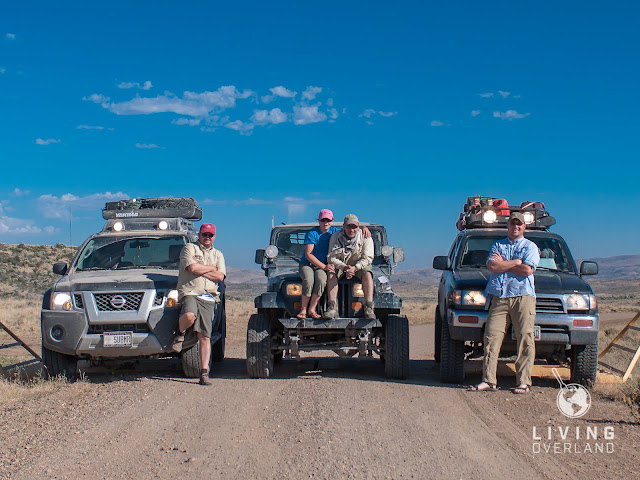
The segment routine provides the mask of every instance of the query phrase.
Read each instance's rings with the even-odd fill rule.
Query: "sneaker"
[[[329,301],[327,305],[327,309],[323,313],[322,317],[326,319],[332,319],[336,317],[337,315],[337,303],[334,301]]]
[[[374,306],[373,302],[366,302],[364,306],[364,318],[368,320],[372,320],[376,319],[376,316],[374,312]]]
[[[180,353],[182,350],[182,346],[185,339],[185,337],[184,333],[178,333],[174,338],[171,344],[171,348],[173,352]]]
[[[212,385],[212,383],[209,378],[208,374],[202,374],[201,376],[200,374],[199,385],[208,386]]]

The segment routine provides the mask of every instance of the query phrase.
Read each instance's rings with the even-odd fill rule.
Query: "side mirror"
[[[396,264],[404,261],[404,253],[403,248],[399,247],[395,247],[394,249],[393,247],[393,260]]]
[[[256,250],[255,259],[255,263],[260,264],[262,265],[264,261],[265,255],[265,249],[258,249]]]
[[[594,275],[598,274],[598,266],[596,262],[590,261],[583,261],[580,266],[580,275]]]
[[[66,272],[68,268],[67,264],[64,262],[58,262],[54,264],[52,270],[54,274],[60,275],[64,275]]]
[[[450,270],[451,268],[451,263],[448,256],[435,256],[433,259],[433,268],[437,270]]]

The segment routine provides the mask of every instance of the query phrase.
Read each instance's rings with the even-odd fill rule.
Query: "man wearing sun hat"
[[[180,268],[178,281],[179,299],[182,305],[177,334],[171,346],[173,351],[180,352],[184,341],[186,331],[191,328],[197,333],[201,368],[199,384],[204,385],[210,385],[208,374],[209,363],[211,348],[210,340],[212,332],[212,325],[216,305],[219,301],[218,283],[224,280],[226,276],[226,268],[223,254],[212,246],[217,232],[214,224],[205,223],[200,226],[198,241],[184,246],[180,255]]]
[[[337,303],[337,293],[338,279],[343,275],[348,279],[355,277],[361,280],[365,298],[364,315],[365,319],[375,319],[373,298],[374,292],[372,269],[372,264],[374,256],[374,244],[372,238],[367,238],[363,233],[358,219],[355,214],[350,214],[344,217],[343,229],[333,234],[330,240],[329,247],[328,262],[334,266],[334,271],[328,273],[327,288],[327,297],[328,305],[323,317],[328,319],[335,318],[338,312]]]
[[[487,299],[490,303],[488,317],[485,325],[484,344],[483,379],[481,383],[468,388],[473,391],[497,391],[497,379],[496,375],[498,358],[502,344],[510,319],[517,343],[516,375],[516,388],[512,391],[518,394],[529,393],[531,384],[531,373],[535,357],[534,327],[536,310],[534,279],[534,272],[540,260],[538,245],[524,237],[526,225],[523,213],[514,212],[510,215],[507,227],[508,237],[497,241],[491,246],[487,260],[487,265],[491,274],[486,287]]]

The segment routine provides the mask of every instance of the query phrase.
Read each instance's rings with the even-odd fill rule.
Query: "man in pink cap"
[[[204,385],[211,385],[208,375],[211,349],[210,339],[212,332],[212,325],[216,305],[219,301],[218,283],[224,280],[226,276],[226,268],[223,254],[212,246],[217,231],[215,225],[206,223],[200,227],[198,242],[184,245],[180,255],[180,269],[178,281],[179,300],[182,304],[181,316],[179,318],[178,332],[172,343],[171,348],[177,353],[181,351],[186,331],[191,328],[197,333],[201,368],[199,384]]]

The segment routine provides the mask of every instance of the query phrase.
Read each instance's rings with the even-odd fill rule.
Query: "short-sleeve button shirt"
[[[485,292],[501,298],[523,296],[529,296],[536,297],[535,293],[534,278],[533,274],[526,276],[520,276],[508,271],[499,274],[491,273]],[[503,259],[508,261],[516,259],[522,260],[523,264],[529,265],[535,270],[537,267],[540,259],[538,246],[535,243],[523,237],[512,243],[508,237],[494,242],[489,252],[487,263],[494,253],[498,253]]]
[[[218,250],[214,248],[206,249],[199,242],[195,243],[190,243],[184,246],[180,255],[180,269],[178,281],[179,298],[189,295],[199,295],[208,293],[215,297],[219,296],[218,287],[218,283],[210,280],[202,276],[196,275],[188,271],[187,267],[192,264],[197,263],[216,266],[217,270],[226,276],[226,268],[223,254]]]

